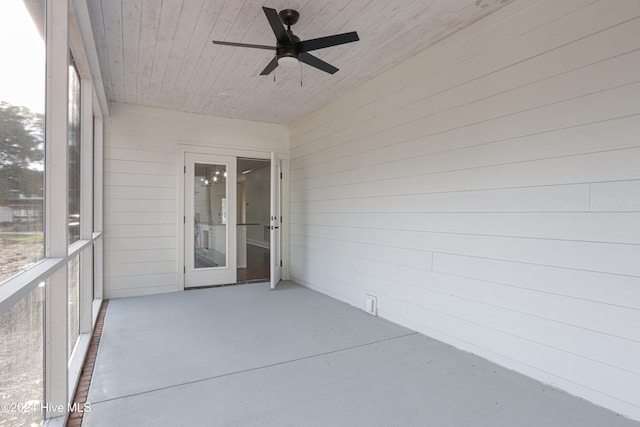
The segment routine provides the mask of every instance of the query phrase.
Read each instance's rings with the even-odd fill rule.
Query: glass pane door
[[[194,268],[227,267],[227,174],[226,165],[220,164],[210,164],[196,163],[194,169],[194,222],[195,226],[194,253]]]
[[[202,286],[236,283],[236,159],[231,157],[186,154],[185,189],[185,287]]]
[[[270,249],[269,219],[270,211],[270,160],[255,158],[238,158],[237,165],[237,196],[238,200],[237,209],[237,244],[238,268],[237,277],[239,282],[247,282],[268,280],[270,276],[270,265],[269,261]]]

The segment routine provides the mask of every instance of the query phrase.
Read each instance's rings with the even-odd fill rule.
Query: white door
[[[218,156],[186,153],[185,158],[185,261],[185,288],[236,283],[236,180],[236,157]]]
[[[282,276],[281,238],[282,223],[281,202],[282,169],[281,160],[273,151],[271,154],[271,169],[270,222],[270,275],[271,289],[274,289],[280,281]]]

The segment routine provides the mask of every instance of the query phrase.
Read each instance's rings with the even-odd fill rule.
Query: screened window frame
[[[103,87],[97,92],[88,58],[84,50],[86,43],[92,43],[88,32],[90,25],[86,3],[72,0],[45,0],[46,68],[45,149],[44,258],[29,268],[6,279],[0,287],[0,315],[10,310],[43,282],[45,282],[44,349],[44,378],[45,388],[44,401],[52,408],[62,405],[63,413],[50,408],[44,412],[45,425],[57,425],[68,416],[66,410],[73,396],[102,297],[102,232],[103,116],[108,113]],[[70,51],[74,54],[80,77],[81,91],[81,167],[80,216],[93,219],[80,224],[80,240],[68,245],[68,138],[68,70]],[[67,357],[68,345],[67,284],[69,262],[78,256],[80,266],[80,331],[71,359]]]

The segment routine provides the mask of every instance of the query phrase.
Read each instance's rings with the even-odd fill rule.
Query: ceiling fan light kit
[[[299,12],[292,9],[285,9],[278,13],[275,9],[263,7],[264,12],[277,40],[276,46],[257,45],[213,40],[214,44],[258,49],[275,50],[275,54],[273,58],[260,74],[268,75],[279,66],[286,67],[292,67],[301,62],[333,75],[339,69],[309,53],[311,51],[357,41],[360,40],[356,32],[346,33],[302,41],[292,33],[291,28],[299,19]]]
[[[294,56],[282,56],[277,59],[278,63],[278,65],[286,68],[290,68],[295,66],[299,64],[299,60]]]

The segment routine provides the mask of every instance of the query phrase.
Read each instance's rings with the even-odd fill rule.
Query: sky
[[[45,83],[46,79],[45,50],[45,44],[22,0],[0,0],[0,101],[4,101],[17,106],[24,106],[37,113],[44,113],[45,105]]]

